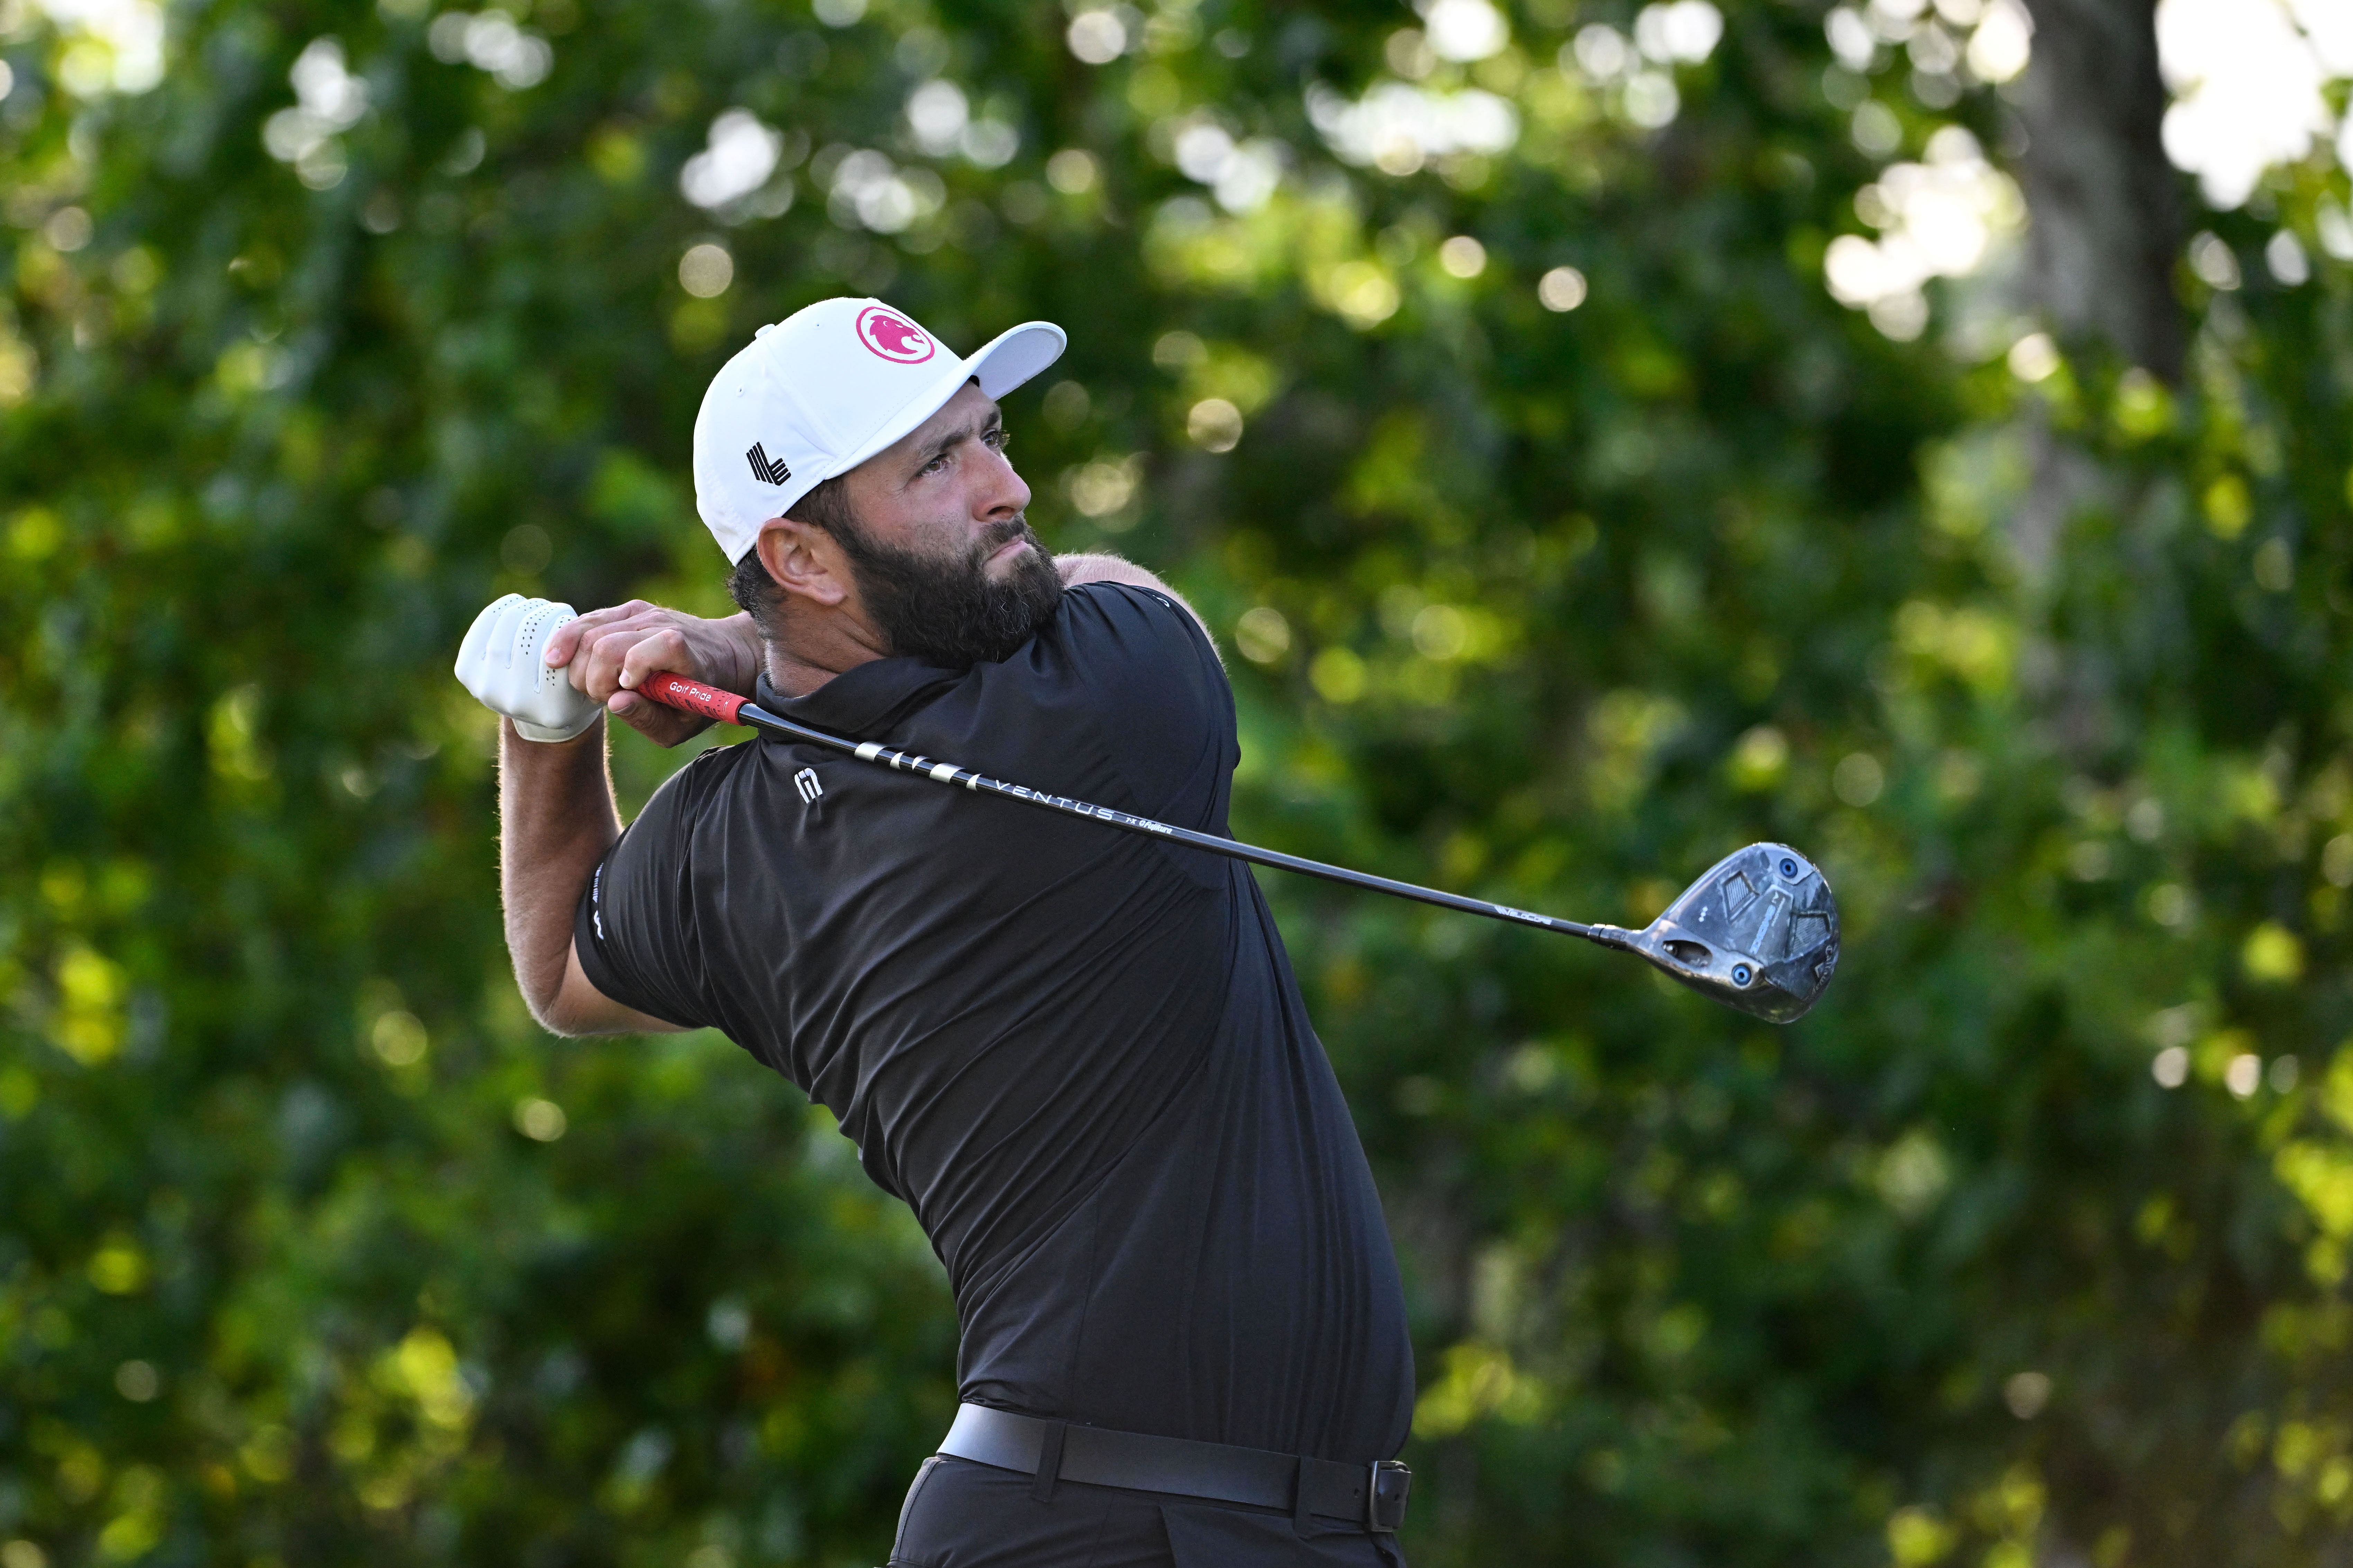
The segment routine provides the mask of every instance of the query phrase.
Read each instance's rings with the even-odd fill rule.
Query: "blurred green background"
[[[1846,958],[1823,1007],[1777,1032],[1562,941],[1269,876],[1288,941],[1371,1152],[1406,1270],[1419,1361],[1417,1564],[2340,1564],[2353,1516],[2353,1087],[2343,889],[2353,882],[2352,227],[2331,132],[2353,68],[2341,10],[2284,0],[1981,0],[1349,3],[515,0],[473,13],[401,0],[0,0],[0,1564],[862,1565],[882,1560],[902,1489],[953,1409],[954,1310],[911,1217],[867,1186],[830,1121],[716,1036],[556,1042],[529,1023],[499,940],[490,721],[448,674],[461,629],[498,593],[726,606],[686,473],[704,382],[754,326],[832,293],[881,293],[964,350],[1025,318],[1064,323],[1071,353],[1008,409],[1049,542],[1131,553],[1183,586],[1227,647],[1245,729],[1236,830],[1255,841],[1581,918],[1637,921],[1736,843],[1778,837],[1817,855],[1844,902]],[[631,807],[682,759],[622,735],[615,764]],[[2247,39],[2305,53],[2238,79],[2215,63]]]

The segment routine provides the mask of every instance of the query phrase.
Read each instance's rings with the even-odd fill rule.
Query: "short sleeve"
[[[666,783],[597,867],[575,910],[575,943],[583,972],[598,992],[616,1002],[687,1029],[712,1026],[703,997],[705,975],[691,891],[691,865],[687,828],[691,768]]]
[[[1231,690],[1214,648],[1193,616],[1166,594],[1134,584],[1094,583],[1065,595],[1077,601],[1067,624],[1073,660],[1095,700],[1092,710],[1113,759],[1145,814],[1198,830],[1223,832],[1226,786],[1239,755]]]

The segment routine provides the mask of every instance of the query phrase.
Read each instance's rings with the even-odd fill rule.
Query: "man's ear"
[[[784,594],[826,607],[837,606],[850,595],[848,562],[830,535],[822,529],[786,516],[765,523],[755,546],[764,567]]]

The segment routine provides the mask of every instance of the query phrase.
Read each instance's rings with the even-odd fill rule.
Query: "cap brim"
[[[983,392],[992,398],[1001,397],[1040,374],[1060,357],[1066,346],[1066,334],[1059,326],[1040,321],[1020,324],[1000,334],[965,361],[970,374],[979,381]]]
[[[976,380],[985,395],[994,399],[1007,395],[1050,366],[1063,353],[1067,339],[1063,330],[1050,322],[1031,321],[1009,329],[968,357],[947,367],[934,383],[909,400],[857,448],[835,465],[828,478],[847,473],[902,439],[944,406],[965,383]]]

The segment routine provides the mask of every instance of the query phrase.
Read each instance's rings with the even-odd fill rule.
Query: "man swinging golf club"
[[[693,433],[698,510],[732,563],[744,618],[710,624],[636,604],[575,620],[566,607],[511,597],[487,608],[465,638],[459,678],[502,715],[501,855],[507,934],[523,995],[555,1033],[716,1027],[833,1110],[875,1182],[908,1201],[948,1269],[962,1324],[959,1415],[907,1494],[894,1565],[1402,1564],[1394,1542],[1410,1478],[1393,1460],[1410,1424],[1413,1382],[1400,1287],[1369,1170],[1264,900],[1242,864],[773,739],[711,751],[680,772],[623,833],[605,770],[606,706],[668,742],[692,724],[630,690],[663,669],[729,689],[806,726],[912,749],[1172,825],[1223,834],[1238,745],[1230,689],[1201,625],[1150,573],[1108,557],[1047,557],[1022,515],[1030,492],[1010,464],[996,401],[1060,356],[1062,331],[1030,322],[958,360],[905,314],[871,300],[828,300],[763,331],[712,381]]]

